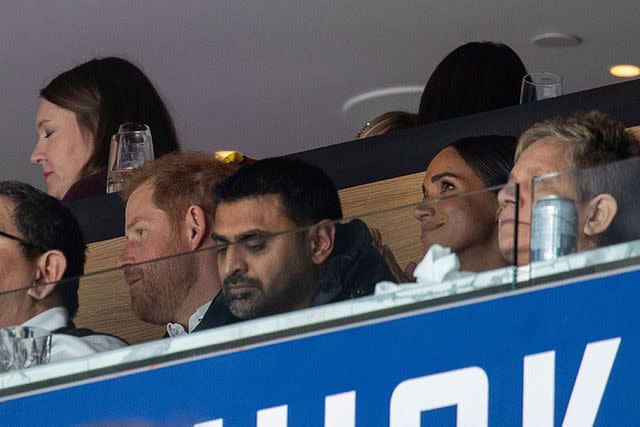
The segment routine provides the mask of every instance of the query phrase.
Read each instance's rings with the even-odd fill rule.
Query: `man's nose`
[[[131,264],[135,262],[135,258],[129,242],[127,242],[122,253],[118,259],[117,262],[117,266],[120,267],[125,266],[123,265]]]
[[[516,201],[515,198],[516,188],[515,188],[517,184],[509,184],[501,189],[498,193],[498,201],[501,209],[503,209],[510,205],[515,205]]]
[[[224,255],[223,269],[222,276],[227,277],[239,273],[246,273],[248,269],[248,265],[246,260],[244,248],[240,243],[230,243],[227,248]]]

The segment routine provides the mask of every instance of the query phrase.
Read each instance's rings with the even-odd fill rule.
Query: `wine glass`
[[[120,192],[127,178],[133,170],[143,165],[144,163],[154,159],[154,153],[150,129],[148,125],[136,123],[126,123],[119,126],[118,132],[112,137],[110,149],[107,184],[107,193]]]
[[[521,104],[554,97],[562,95],[562,78],[558,74],[545,72],[543,73],[531,73],[524,76],[522,81],[520,101]]]

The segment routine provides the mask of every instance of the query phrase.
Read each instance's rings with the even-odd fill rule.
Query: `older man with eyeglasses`
[[[97,334],[87,329],[77,329],[72,320],[78,309],[78,276],[83,274],[86,246],[80,227],[71,213],[62,203],[27,184],[14,181],[0,181],[0,328],[19,325],[37,327],[51,331],[53,335],[50,361],[57,361],[125,346],[126,342],[109,335]]]

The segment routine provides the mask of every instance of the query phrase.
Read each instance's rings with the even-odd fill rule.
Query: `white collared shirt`
[[[53,333],[50,357],[50,362],[60,361],[122,347],[127,344],[123,341],[113,336],[97,334],[79,337],[63,334]],[[33,317],[21,325],[37,327],[50,331],[54,331],[69,325],[69,318],[67,310],[63,307],[54,307],[43,312]]]
[[[167,334],[171,337],[175,337],[183,335],[190,333],[199,325],[210,306],[212,302],[211,300],[205,304],[199,307],[189,319],[188,326],[188,333],[184,328],[182,324],[176,323],[168,323],[166,326]]]

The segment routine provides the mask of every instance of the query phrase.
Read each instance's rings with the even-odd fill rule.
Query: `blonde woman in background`
[[[383,114],[366,123],[364,127],[360,130],[356,136],[356,139],[363,139],[388,133],[393,131],[415,127],[418,122],[418,118],[417,114],[401,111],[392,111]]]

